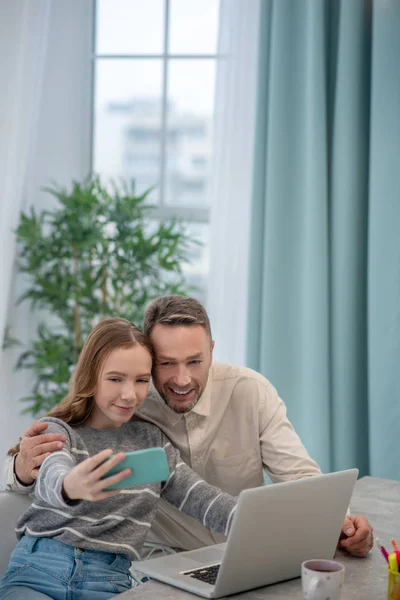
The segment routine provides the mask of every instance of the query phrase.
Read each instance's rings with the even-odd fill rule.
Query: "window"
[[[208,194],[212,147],[215,78],[219,19],[219,0],[97,0],[95,4],[94,79],[93,116],[93,170],[106,178],[135,179],[138,193],[155,185],[148,199],[157,206],[154,217],[160,219],[176,216],[186,222],[191,233],[204,244],[194,252],[192,264],[185,271],[188,283],[200,288],[199,298],[204,300],[208,269],[208,254],[207,250],[209,213]]]

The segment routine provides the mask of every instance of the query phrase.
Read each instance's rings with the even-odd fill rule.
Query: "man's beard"
[[[190,405],[186,406],[180,406],[179,403],[171,399],[169,399],[165,396],[161,394],[160,395],[161,397],[165,403],[171,410],[177,414],[184,414],[191,411],[195,406],[198,402],[200,398],[200,395],[197,395]]]

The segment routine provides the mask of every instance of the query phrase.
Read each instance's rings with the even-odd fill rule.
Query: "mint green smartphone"
[[[160,446],[131,452],[127,452],[125,458],[117,465],[108,471],[101,479],[104,479],[116,474],[127,468],[132,470],[132,474],[119,482],[105,488],[105,490],[114,490],[130,488],[135,486],[168,480],[169,472],[169,468],[165,452]]]

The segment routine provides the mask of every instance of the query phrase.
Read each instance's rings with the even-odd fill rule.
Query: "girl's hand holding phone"
[[[107,449],[100,452],[92,457],[90,457],[74,467],[65,477],[63,483],[63,493],[67,500],[80,500],[97,501],[109,498],[119,493],[119,490],[113,491],[104,491],[105,488],[118,482],[131,474],[131,469],[125,469],[117,474],[112,476],[101,479],[109,470],[122,461],[125,457],[124,453],[120,452],[115,455],[111,459],[107,460],[113,453],[112,449]]]

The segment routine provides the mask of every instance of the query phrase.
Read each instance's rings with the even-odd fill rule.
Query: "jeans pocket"
[[[129,578],[122,579],[116,578],[118,579],[100,579],[96,581],[85,581],[80,584],[80,588],[88,594],[89,592],[95,597],[97,593],[100,597],[101,594],[110,593],[110,598],[116,594],[122,593],[131,589],[131,582]]]
[[[121,593],[131,589],[132,585],[132,581],[130,575],[129,577],[125,577],[120,579],[112,579],[110,582],[113,587],[115,592],[117,593]]]
[[[0,586],[7,583],[7,584],[11,581],[17,576],[22,575],[22,573],[32,566],[30,565],[32,564],[25,564],[21,565],[11,565],[7,570],[0,581]]]

